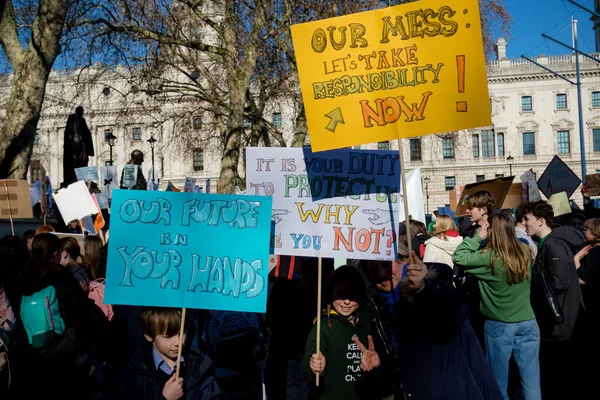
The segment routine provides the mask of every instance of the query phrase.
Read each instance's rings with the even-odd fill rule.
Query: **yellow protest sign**
[[[554,213],[555,217],[573,212],[570,205],[568,196],[566,192],[554,193],[548,200],[548,203],[552,206]]]
[[[301,87],[313,152],[387,140],[491,125],[491,120],[478,0],[463,0],[459,2],[443,0],[423,0],[397,6],[291,26]]]

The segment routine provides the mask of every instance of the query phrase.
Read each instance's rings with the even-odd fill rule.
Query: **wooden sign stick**
[[[9,216],[12,234],[12,236],[15,236],[14,224],[13,220],[12,209],[10,201],[10,196],[7,182],[5,180],[5,186],[7,197],[9,212]]]
[[[409,258],[409,264],[412,264],[414,260],[412,258],[412,240],[410,232],[408,199],[407,192],[406,182],[404,161],[403,152],[402,139],[397,139],[399,155],[399,160],[401,172],[401,181],[403,202],[404,206],[405,222],[406,231],[407,243]]]
[[[318,280],[317,297],[317,326],[316,349],[316,353],[318,357],[320,354],[320,347],[321,325],[321,298],[322,276],[322,259],[320,256],[318,259],[318,277],[317,282]],[[318,372],[316,375],[316,386],[319,387],[319,379],[320,375]]]
[[[180,369],[181,359],[183,344],[184,329],[186,313],[186,308],[182,308],[181,320],[179,336],[179,342],[178,355],[176,367],[176,379],[179,379],[180,375]]]

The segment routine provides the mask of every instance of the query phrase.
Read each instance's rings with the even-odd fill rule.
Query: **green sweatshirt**
[[[453,260],[455,264],[463,265],[470,274],[478,278],[478,283],[481,295],[480,311],[486,318],[507,323],[513,323],[531,320],[535,318],[530,302],[530,284],[531,264],[528,268],[529,274],[524,281],[510,285],[507,281],[505,268],[502,259],[494,263],[495,275],[491,268],[491,250],[483,252],[479,251],[480,244],[482,240],[477,234],[474,238],[465,238],[455,251],[453,255]]]
[[[370,331],[370,323],[367,318],[360,318],[356,326],[349,322],[345,317],[332,313],[329,320],[324,316],[321,321],[321,351],[327,362],[324,370],[320,375],[320,387],[322,387],[322,393],[319,399],[336,399],[353,400],[358,399],[354,389],[355,383],[361,376],[360,362],[362,354],[357,345],[353,342],[352,338],[355,334],[363,344],[368,345],[368,335]],[[316,353],[316,324],[308,336],[302,367],[303,374],[310,383],[314,383],[316,377],[310,368],[310,360],[312,355]],[[331,322],[331,328],[328,323]]]

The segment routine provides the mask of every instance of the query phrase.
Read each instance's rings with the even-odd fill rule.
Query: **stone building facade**
[[[506,54],[506,41],[499,38],[497,60],[488,62],[487,70],[493,126],[476,129],[432,135],[403,140],[404,157],[407,169],[420,167],[430,211],[449,202],[449,189],[477,181],[512,174],[518,177],[530,168],[539,176],[556,153],[581,177],[581,155],[576,87],[524,59],[507,59]],[[195,177],[204,191],[209,178],[214,192],[219,177],[222,141],[209,113],[193,102],[178,102],[173,99],[160,103],[148,97],[119,71],[104,74],[100,65],[82,72],[52,72],[32,158],[39,160],[51,177],[54,188],[58,187],[62,173],[63,134],[68,115],[79,105],[84,105],[88,125],[93,132],[96,156],[90,159],[90,165],[102,166],[110,164],[110,133],[116,137],[112,150],[112,161],[119,171],[129,159],[129,154],[137,148],[146,154],[143,170],[146,177],[152,165],[152,148],[148,140],[154,137],[154,168],[163,188],[169,180],[181,187],[186,177]],[[587,171],[593,173],[600,169],[600,64],[580,55],[583,128]],[[267,105],[264,116],[289,144],[298,110],[292,102],[282,99]],[[539,56],[535,61],[575,82],[575,55]],[[397,149],[397,141],[360,146],[363,148]],[[0,84],[0,98],[8,98],[10,80]],[[243,170],[243,156],[239,168]]]

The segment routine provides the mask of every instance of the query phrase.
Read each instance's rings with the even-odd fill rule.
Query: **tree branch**
[[[13,67],[20,62],[23,56],[24,50],[21,45],[18,38],[15,16],[12,0],[6,2],[2,16],[1,14],[0,29],[0,42],[9,60]]]

